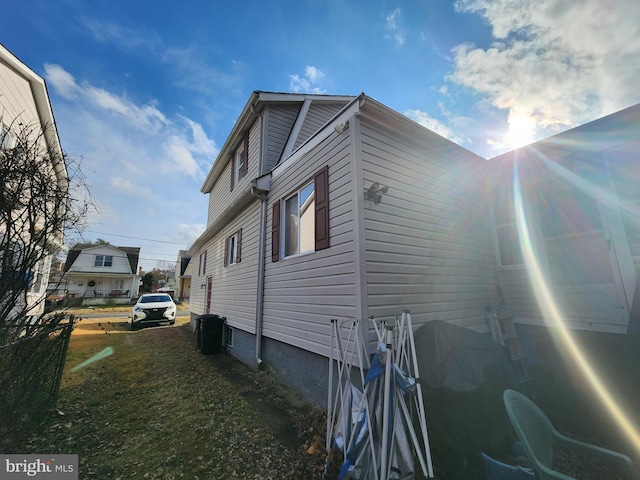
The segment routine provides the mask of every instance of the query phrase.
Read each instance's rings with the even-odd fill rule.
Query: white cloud
[[[117,176],[111,178],[110,181],[111,186],[117,190],[128,194],[132,194],[136,196],[147,197],[151,197],[152,193],[151,189],[140,185],[136,185],[128,179],[121,177]]]
[[[402,13],[400,8],[397,8],[392,11],[386,14],[385,18],[386,22],[386,32],[385,38],[393,41],[396,45],[400,46],[404,45],[406,38],[404,31],[400,24],[401,17]]]
[[[93,197],[98,206],[98,212],[92,212],[88,220],[92,226],[107,228],[109,233],[162,240],[184,242],[184,246],[144,243],[132,239],[128,244],[142,247],[143,251],[165,251],[170,258],[180,248],[187,248],[203,229],[199,226],[206,221],[207,197],[200,193],[200,187],[219,150],[200,123],[183,115],[167,115],[154,100],[137,104],[126,95],[99,88],[87,82],[76,81],[62,66],[47,64],[45,71],[62,146],[69,155],[82,158],[81,162]],[[176,225],[181,223],[188,225],[180,235],[176,231]],[[151,268],[153,260],[145,260],[145,268]],[[108,240],[119,242],[118,237]]]
[[[147,29],[140,25],[133,27],[129,27],[108,22],[103,22],[96,19],[89,19],[84,22],[86,27],[93,35],[96,40],[102,43],[111,43],[126,51],[132,51],[141,49],[154,50],[160,48],[162,43],[160,38],[156,32]]]
[[[304,75],[302,76],[295,74],[289,75],[290,79],[290,90],[295,93],[309,93],[320,94],[325,93],[323,89],[316,85],[319,82],[324,78],[324,72],[313,66],[306,66]]]
[[[404,112],[404,115],[430,130],[456,143],[462,143],[459,137],[456,136],[450,128],[437,119],[422,111],[415,109],[411,109]]]
[[[460,0],[455,4],[458,11],[479,13],[487,20],[492,28],[494,43],[486,49],[470,45],[459,45],[453,50],[455,66],[449,80],[480,94],[494,107],[507,112],[509,118],[530,118],[535,124],[537,137],[554,133],[613,112],[640,101],[637,80],[640,76],[640,23],[640,3],[635,0],[586,0],[579,2],[567,2],[563,0]]]
[[[104,112],[117,115],[134,127],[140,129],[157,129],[169,123],[165,116],[160,112],[156,106],[150,103],[143,105],[137,105],[123,96],[118,96],[106,90],[92,86],[86,83],[80,84],[76,83],[74,77],[60,66],[53,64],[45,64],[45,75],[47,80],[56,90],[59,94],[67,99],[73,99],[88,106],[96,107]]]
[[[183,242],[187,245],[191,245],[204,231],[207,225],[203,224],[186,224],[182,223],[177,225],[174,234],[174,241]]]
[[[44,65],[47,82],[55,88],[60,95],[68,99],[73,97],[76,94],[78,87],[73,76],[58,65],[45,63]]]

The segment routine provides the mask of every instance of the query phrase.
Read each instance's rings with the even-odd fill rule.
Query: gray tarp
[[[511,369],[510,361],[505,349],[494,341],[490,336],[481,334],[471,330],[441,321],[431,321],[418,328],[414,334],[417,356],[417,360],[421,381],[435,389],[446,388],[453,391],[466,392],[479,388],[484,382],[484,372],[486,367],[497,364],[503,364],[506,368]]]

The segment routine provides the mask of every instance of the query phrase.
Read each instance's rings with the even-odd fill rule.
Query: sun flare
[[[533,142],[534,140],[535,126],[535,122],[533,118],[527,115],[517,115],[511,116],[510,114],[509,121],[509,128],[508,132],[505,136],[505,143],[513,148],[518,148]]]

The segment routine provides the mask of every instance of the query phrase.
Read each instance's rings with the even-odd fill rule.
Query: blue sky
[[[100,212],[93,213],[84,240],[106,239],[113,244],[142,247],[142,266],[148,271],[160,261],[174,262],[179,248],[188,248],[206,226],[207,197],[200,193],[201,184],[252,90],[358,95],[361,91],[487,159],[525,142],[540,139],[640,102],[640,3],[636,0],[410,0],[349,2],[341,0],[266,0],[225,2],[185,0],[179,3],[162,0],[24,0],[5,4],[0,19],[0,42],[46,80],[63,150],[81,160]]]

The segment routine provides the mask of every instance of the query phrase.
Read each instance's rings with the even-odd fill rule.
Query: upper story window
[[[109,255],[96,255],[95,257],[94,266],[99,267],[111,267],[113,263],[113,256]]]
[[[207,272],[206,271],[207,252],[206,250],[200,254],[199,259],[199,264],[198,275],[203,275]]]
[[[272,261],[308,252],[329,248],[329,213],[328,190],[328,167],[325,167],[314,175],[313,179],[291,194],[283,200],[274,203],[272,213]]]
[[[241,250],[242,232],[242,228],[238,231],[225,239],[225,252],[224,265],[225,267],[233,264],[240,263],[241,257]]]
[[[232,157],[231,162],[231,184],[230,189],[233,190],[235,185],[239,183],[239,181],[245,177],[248,172],[248,163],[249,141],[248,132],[244,139]]]
[[[236,152],[235,157],[235,177],[236,184],[244,177],[245,173],[245,166],[244,157],[245,153],[244,146],[243,144]]]

